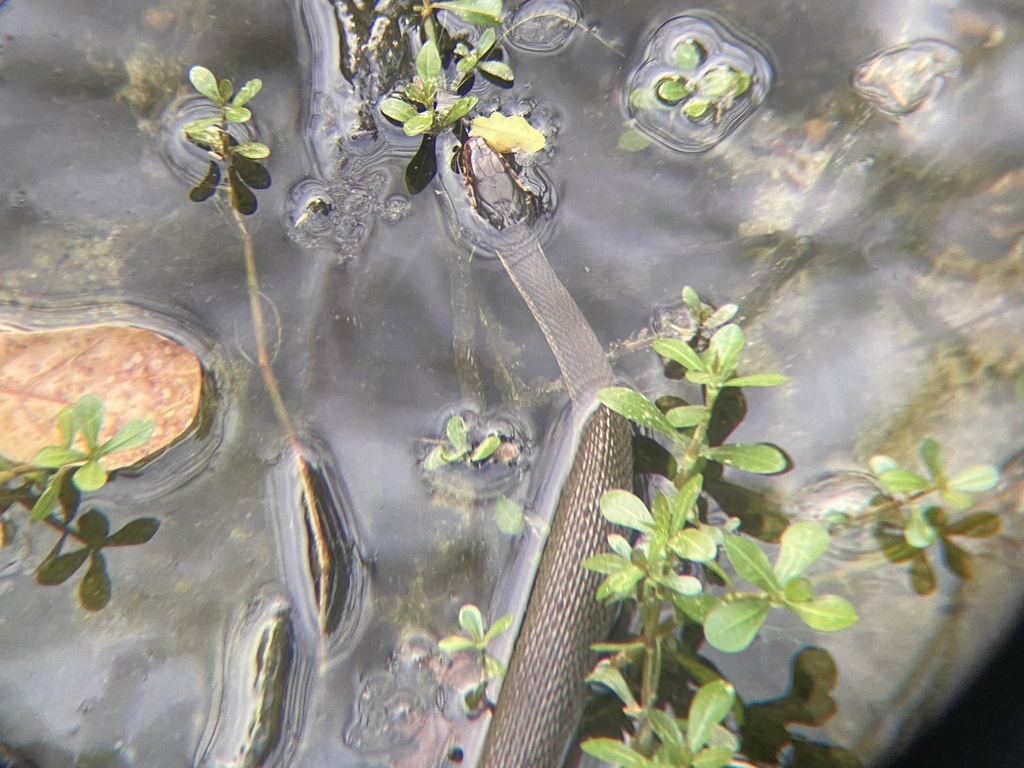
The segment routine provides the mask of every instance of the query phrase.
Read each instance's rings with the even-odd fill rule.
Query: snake
[[[582,569],[582,560],[607,549],[607,536],[612,529],[600,512],[599,502],[605,491],[632,487],[632,435],[627,421],[598,402],[595,393],[615,380],[604,351],[586,318],[549,263],[531,226],[536,212],[531,197],[502,156],[480,137],[469,137],[462,147],[462,169],[473,210],[496,232],[495,251],[509,277],[536,320],[556,360],[570,400],[577,447],[561,491],[530,594],[526,611],[502,683],[479,762],[480,768],[559,768],[571,746],[587,694],[585,679],[594,664],[590,645],[607,637],[613,618],[613,608],[594,599],[601,575]]]

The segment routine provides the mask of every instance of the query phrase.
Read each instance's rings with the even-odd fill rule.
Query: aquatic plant
[[[418,193],[424,189],[435,173],[434,142],[437,135],[448,130],[464,132],[463,124],[478,103],[478,96],[468,93],[477,75],[507,85],[513,82],[514,76],[498,40],[496,29],[501,25],[504,11],[501,0],[426,0],[420,8],[419,31],[423,42],[415,56],[415,75],[393,95],[382,100],[379,108],[383,115],[401,126],[408,137],[423,136],[420,148],[407,167],[406,182],[411,192]],[[536,151],[544,147],[545,138],[520,115],[507,118],[499,113],[496,121],[477,116],[472,122],[471,134],[486,138],[499,152]],[[474,30],[448,31],[437,18],[440,11],[448,11]]]
[[[81,605],[89,611],[100,611],[110,600],[112,588],[102,548],[148,543],[159,527],[159,520],[146,517],[133,519],[111,535],[108,516],[93,508],[80,515],[81,493],[99,490],[109,480],[109,473],[103,462],[108,456],[143,446],[153,434],[156,424],[151,419],[135,419],[124,424],[107,441],[99,442],[105,409],[103,402],[92,393],[78,399],[74,405],[61,409],[56,420],[61,437],[61,444],[41,447],[29,463],[19,464],[0,458],[0,477],[4,481],[0,493],[0,513],[6,513],[15,503],[30,511],[31,521],[44,522],[60,533],[60,538],[36,570],[35,579],[40,585],[57,585],[66,581],[88,560],[89,566],[79,586],[78,594]],[[69,552],[62,551],[70,539],[84,546]]]
[[[458,619],[461,634],[448,636],[439,641],[438,646],[443,652],[451,654],[463,651],[473,651],[478,653],[481,671],[481,679],[477,687],[466,694],[464,704],[468,712],[476,712],[487,702],[486,689],[489,682],[500,678],[504,673],[504,667],[487,649],[491,642],[506,631],[511,625],[513,616],[506,614],[497,619],[489,629],[486,625],[480,611],[475,605],[468,604],[461,607]]]
[[[211,157],[206,175],[189,191],[189,198],[194,202],[201,202],[210,198],[220,186],[223,166],[227,174],[231,206],[242,215],[251,215],[257,210],[257,200],[251,189],[267,189],[271,183],[271,177],[266,168],[257,161],[269,156],[270,150],[264,143],[250,141],[239,142],[229,131],[229,125],[247,123],[253,115],[245,105],[260,92],[263,83],[258,79],[248,80],[236,93],[231,81],[227,79],[217,80],[211,71],[201,66],[193,66],[188,73],[194,88],[215,106],[219,114],[190,122],[182,128],[188,141],[208,152]]]
[[[502,435],[495,430],[487,431],[482,440],[474,441],[470,439],[465,420],[457,414],[450,417],[446,423],[445,436],[431,451],[424,460],[423,467],[426,471],[433,471],[447,464],[460,463],[479,464],[493,457],[503,443]]]

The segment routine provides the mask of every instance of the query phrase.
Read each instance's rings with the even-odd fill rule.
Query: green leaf
[[[423,44],[417,55],[415,62],[416,72],[420,79],[427,88],[431,89],[435,87],[442,71],[442,63],[437,47],[431,39]]]
[[[631,597],[635,586],[643,577],[644,573],[639,567],[631,565],[622,570],[607,576],[597,590],[596,599],[601,601],[609,597],[620,599]]]
[[[685,742],[683,734],[676,719],[662,710],[656,709],[649,709],[646,714],[652,729],[662,743],[674,746],[684,746]]]
[[[842,598],[835,595],[825,595],[825,596],[804,602],[797,602],[787,603],[787,607],[795,613],[811,628],[820,631],[836,631],[852,625],[857,621],[858,616],[852,605]]]
[[[914,472],[901,468],[884,470],[877,477],[889,492],[903,494],[930,489],[932,485],[928,479]]]
[[[436,9],[447,9],[465,21],[476,26],[490,27],[500,25],[502,17],[502,0],[445,0],[432,3],[432,7]]]
[[[212,196],[216,191],[220,182],[221,177],[220,168],[216,162],[211,160],[209,163],[207,173],[200,182],[190,189],[189,194],[189,199],[193,202],[202,202]]]
[[[709,612],[704,623],[705,638],[715,649],[729,653],[742,651],[748,647],[768,615],[769,609],[767,601],[761,598],[746,598],[718,605]]]
[[[473,49],[478,58],[487,54],[495,44],[497,40],[497,33],[493,27],[488,27],[482,33],[473,47]]]
[[[138,545],[148,542],[155,534],[159,528],[159,521],[154,518],[138,518],[129,522],[112,535],[106,538],[105,546],[125,546]]]
[[[515,79],[512,69],[506,64],[500,61],[482,60],[477,63],[477,68],[483,72],[491,75],[496,78],[505,82],[511,82]]]
[[[705,406],[681,406],[669,410],[665,415],[667,421],[675,428],[686,428],[695,426],[705,421],[709,418],[710,414],[708,410]]]
[[[433,128],[434,114],[431,110],[426,112],[418,113],[403,124],[403,132],[408,136],[414,136],[422,134]]]
[[[692,597],[702,593],[703,588],[700,580],[692,576],[670,573],[664,576],[658,577],[657,582],[674,592],[685,597]]]
[[[640,393],[632,389],[624,387],[607,387],[598,391],[597,397],[600,402],[612,410],[643,427],[651,429],[679,442],[684,440],[653,402]]]
[[[773,474],[785,471],[790,466],[787,457],[779,448],[771,444],[763,443],[753,444],[731,444],[714,447],[705,450],[702,455],[715,461],[732,466],[740,470],[760,474]]]
[[[613,552],[629,562],[632,556],[632,548],[628,541],[622,536],[612,532],[607,538],[609,546]]]
[[[694,768],[724,768],[730,764],[733,760],[734,754],[733,750],[723,746],[707,746],[692,758],[691,765]]]
[[[530,153],[543,149],[546,143],[544,135],[530,124],[523,115],[507,116],[495,110],[490,116],[473,118],[469,132],[470,136],[483,138],[496,152],[503,153],[523,152]]]
[[[469,95],[458,99],[450,108],[445,118],[445,125],[452,125],[459,120],[466,116],[475,106],[478,101],[478,97]]]
[[[924,550],[917,550],[911,561],[910,574],[912,587],[917,594],[924,596],[932,594],[937,589],[937,581],[935,573]]]
[[[685,528],[672,536],[669,542],[670,549],[682,558],[696,562],[704,563],[714,559],[717,554],[717,545],[713,537],[706,531],[701,528]]]
[[[70,578],[87,559],[90,551],[89,549],[81,549],[55,556],[49,556],[40,564],[35,573],[35,580],[42,585],[58,585]]]
[[[686,38],[678,43],[675,50],[677,68],[685,73],[693,73],[703,60],[704,54],[703,48],[695,41],[689,38]]]
[[[463,636],[453,635],[441,639],[438,643],[438,647],[443,653],[452,654],[462,651],[473,650],[478,650],[477,644],[472,640]]]
[[[598,662],[586,679],[587,683],[603,685],[613,692],[627,708],[634,709],[640,708],[620,670],[605,659]]]
[[[220,80],[218,87],[219,96],[222,103],[227,102],[231,97],[234,89],[231,81],[225,78]]]
[[[603,516],[611,523],[644,533],[650,533],[655,522],[648,509],[640,499],[628,491],[615,489],[604,493],[600,501],[600,506]]]
[[[58,469],[66,465],[82,461],[87,459],[87,455],[81,451],[60,446],[45,446],[36,453],[31,462],[34,466],[47,469]]]
[[[582,567],[587,570],[605,575],[615,573],[628,567],[633,564],[628,558],[624,558],[617,554],[609,553],[601,553],[589,557],[583,560]]]
[[[692,98],[683,107],[683,111],[686,116],[693,120],[699,119],[707,112],[710,107],[710,102],[704,99]]]
[[[788,527],[781,536],[781,547],[773,570],[779,584],[785,585],[793,578],[801,575],[811,563],[827,550],[829,542],[829,535],[820,524],[815,522],[806,521],[796,523]]]
[[[475,462],[482,462],[492,456],[501,444],[501,439],[499,435],[493,433],[486,436],[473,451],[470,455],[470,461]]]
[[[702,323],[705,328],[710,329],[714,329],[719,327],[730,321],[734,317],[738,311],[738,306],[734,304],[725,304],[718,308],[707,320]]]
[[[103,555],[97,551],[91,557],[89,567],[79,586],[79,600],[85,609],[93,612],[98,611],[105,607],[111,598],[111,585]]]
[[[971,495],[961,491],[945,488],[941,490],[941,496],[945,504],[956,510],[965,510],[970,508],[974,503]]]
[[[73,413],[72,408],[68,406],[61,409],[57,415],[57,422],[62,438],[62,445],[66,448],[70,448],[74,438]]]
[[[970,580],[973,575],[973,558],[971,554],[947,538],[943,537],[940,540],[940,547],[944,561],[948,569],[959,578],[965,580]]]
[[[78,531],[85,543],[93,548],[98,548],[104,544],[109,533],[109,522],[106,516],[95,510],[89,510],[78,518]]]
[[[697,513],[696,504],[703,487],[703,474],[697,474],[686,482],[670,499],[673,515],[670,531],[674,532],[680,530],[688,519],[697,519]]]
[[[248,108],[232,106],[228,106],[224,108],[224,113],[226,120],[232,123],[243,123],[249,121],[251,118],[251,112]]]
[[[99,461],[94,459],[87,462],[72,473],[72,481],[77,488],[83,492],[89,492],[97,490],[106,483],[108,475],[106,470]]]
[[[71,422],[75,431],[81,431],[90,450],[96,449],[98,437],[102,423],[104,412],[104,407],[102,402],[96,395],[88,394],[81,397],[73,406]]]
[[[648,768],[654,764],[645,757],[620,741],[608,738],[591,738],[581,743],[580,747],[583,752],[607,763],[624,768]]]
[[[30,516],[33,521],[38,521],[47,517],[53,509],[56,504],[61,492],[65,475],[65,472],[58,472],[51,477],[43,491],[33,506]]]
[[[745,342],[743,331],[738,325],[730,324],[722,327],[711,338],[708,349],[712,360],[712,370],[720,374],[723,380],[728,379],[732,374],[738,362],[740,353]]]
[[[690,597],[670,595],[671,602],[690,619],[695,623],[704,624],[711,611],[724,603],[720,598],[704,593]]]
[[[722,386],[731,387],[770,387],[782,385],[789,381],[789,377],[779,374],[764,373],[732,378],[725,382]]]
[[[189,79],[198,92],[217,104],[221,104],[221,99],[216,78],[209,69],[201,66],[193,66],[189,71]]]
[[[458,621],[460,626],[466,635],[478,643],[483,640],[485,632],[482,614],[476,606],[468,603],[460,608]]]
[[[418,110],[413,106],[407,102],[401,99],[391,97],[383,100],[380,105],[380,111],[386,116],[400,123],[404,123],[418,114]]]
[[[489,654],[485,653],[482,656],[484,678],[488,680],[497,679],[501,678],[504,674],[504,667],[497,659]]]
[[[724,539],[724,549],[731,564],[740,577],[769,593],[779,593],[783,586],[778,582],[765,554],[755,542],[741,535],[726,535]]]
[[[128,422],[121,427],[111,439],[99,447],[98,455],[103,456],[119,451],[137,448],[145,444],[152,436],[156,427],[155,421],[148,419],[136,419]]]
[[[973,538],[987,538],[998,534],[1001,528],[1001,518],[994,512],[980,512],[965,517],[944,527],[942,532],[943,536],[961,535]]]
[[[898,464],[892,457],[882,455],[873,455],[868,460],[869,467],[874,475],[878,476],[887,471],[900,468]]]
[[[926,438],[921,441],[918,449],[920,458],[927,468],[932,478],[937,479],[943,475],[944,471],[944,459],[943,450],[940,444],[932,438]]]
[[[620,137],[617,143],[617,147],[621,150],[627,152],[634,152],[641,151],[650,146],[650,140],[643,134],[638,131],[629,129],[623,132]]]
[[[234,96],[230,104],[235,107],[242,107],[249,101],[259,93],[262,87],[262,80],[255,78],[247,81]]]
[[[658,99],[668,106],[674,106],[680,103],[693,92],[693,87],[690,82],[684,79],[678,79],[670,77],[659,81],[655,87],[655,92]]]
[[[268,146],[262,143],[258,142],[247,141],[235,147],[232,153],[251,159],[256,160],[265,158],[270,156],[270,150]]]
[[[674,339],[656,339],[652,344],[652,348],[659,354],[676,362],[690,371],[704,372],[706,369],[698,354],[687,343]]]
[[[937,533],[936,529],[928,524],[919,508],[914,508],[911,512],[909,523],[904,531],[904,537],[908,544],[918,549],[924,549],[930,546],[935,540]]]
[[[691,702],[687,722],[687,746],[691,753],[697,753],[707,742],[712,729],[726,717],[731,709],[734,698],[733,686],[722,680],[715,680],[700,687]]]
[[[813,595],[812,583],[807,579],[799,576],[789,579],[785,584],[783,599],[788,603],[803,603],[812,599]]]
[[[495,621],[485,634],[484,639],[485,645],[490,643],[494,639],[508,630],[512,623],[512,618],[511,614],[504,614]]]
[[[503,534],[515,536],[522,534],[525,528],[525,517],[522,507],[516,502],[503,496],[495,502],[494,511],[496,525]]]
[[[463,449],[467,444],[467,428],[465,422],[461,417],[456,415],[449,418],[446,424],[446,436],[451,445],[457,449]]]
[[[948,481],[947,487],[954,490],[969,493],[978,493],[992,489],[997,484],[999,477],[998,469],[991,465],[981,465],[970,467],[961,471]]]
[[[432,472],[449,463],[446,457],[445,445],[436,445],[430,452],[423,461],[423,469],[427,472]]]

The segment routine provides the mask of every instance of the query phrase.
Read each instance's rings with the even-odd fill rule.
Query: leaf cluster
[[[211,197],[220,185],[223,167],[227,174],[230,200],[233,208],[245,216],[256,212],[257,204],[253,189],[265,189],[270,186],[271,178],[267,168],[257,161],[269,157],[270,149],[264,143],[249,141],[239,143],[229,132],[228,125],[248,122],[253,114],[245,105],[262,89],[261,79],[250,79],[236,93],[232,82],[227,79],[217,80],[211,71],[201,66],[193,66],[189,72],[189,78],[195,89],[213,103],[220,114],[190,122],[184,129],[187,140],[208,152],[211,157],[206,174],[188,193],[192,202],[201,202]]]
[[[581,744],[582,750],[589,755],[624,768],[653,768],[657,766],[672,766],[676,768],[722,768],[732,762],[738,747],[737,738],[721,724],[732,709],[735,695],[733,687],[723,680],[714,680],[701,686],[691,700],[687,718],[678,720],[670,711],[662,709],[648,709],[645,716],[659,744],[651,757],[616,739],[602,738],[589,739]],[[641,709],[616,668],[606,663],[595,670],[587,681],[605,685],[623,698],[628,712]]]
[[[43,489],[32,509],[31,516],[33,520],[41,520],[52,512],[68,476],[76,489],[85,492],[98,490],[107,482],[108,472],[103,463],[103,458],[119,451],[137,448],[145,444],[152,436],[155,429],[155,422],[147,419],[132,420],[125,424],[109,439],[100,444],[99,439],[105,410],[102,401],[94,395],[88,394],[79,399],[73,406],[66,407],[58,413],[57,422],[62,440],[61,444],[42,447],[30,463],[40,471],[29,475]]]
[[[103,548],[140,545],[149,541],[159,528],[159,522],[153,518],[136,518],[111,534],[109,520],[104,514],[94,509],[90,509],[77,518],[76,525],[71,524],[74,517],[74,510],[64,522],[64,532],[53,549],[37,568],[35,576],[37,583],[44,585],[58,585],[64,583],[88,561],[89,565],[79,584],[78,595],[81,604],[87,611],[99,611],[107,605],[111,597],[112,587]],[[68,552],[61,552],[69,538],[76,540],[84,546]]]
[[[443,652],[450,654],[466,651],[471,651],[479,654],[481,669],[481,679],[477,687],[466,695],[465,704],[468,712],[475,712],[486,699],[486,686],[489,681],[499,679],[504,673],[504,666],[487,651],[489,644],[508,629],[513,621],[511,615],[506,614],[497,619],[489,629],[486,625],[480,611],[475,605],[467,604],[460,608],[458,620],[461,634],[448,636],[439,641],[438,646]]]
[[[496,431],[488,431],[480,441],[471,440],[466,422],[460,415],[454,415],[446,422],[445,438],[433,448],[423,461],[423,466],[426,471],[435,471],[444,466],[457,463],[479,465],[493,458],[504,441],[500,433]]]
[[[707,57],[707,51],[701,43],[691,38],[685,38],[676,46],[676,71],[663,76],[652,87],[635,90],[630,96],[635,105],[649,109],[661,109],[681,107],[683,114],[693,122],[713,121],[717,125],[736,100],[749,90],[753,81],[751,75],[730,64],[719,64],[702,69]]]
[[[911,583],[916,593],[924,595],[931,594],[937,588],[937,579],[927,551],[937,542],[944,563],[953,574],[962,579],[970,579],[973,573],[973,555],[953,541],[951,537],[987,538],[997,534],[1001,527],[1000,518],[994,512],[982,511],[952,519],[950,511],[962,512],[971,508],[975,502],[974,495],[994,488],[1000,477],[997,468],[990,465],[971,466],[951,476],[946,470],[944,449],[936,440],[926,437],[919,445],[918,453],[924,469],[923,474],[901,466],[891,457],[880,455],[869,458],[869,467],[887,493],[888,502],[898,507],[902,524],[884,524],[877,535],[881,550],[892,563],[908,563]]]

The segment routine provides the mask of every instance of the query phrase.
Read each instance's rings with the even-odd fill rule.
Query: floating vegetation
[[[661,25],[650,38],[626,81],[624,102],[629,116],[642,134],[680,152],[703,152],[718,144],[741,124],[766,99],[772,83],[772,69],[761,43],[709,11],[698,11],[675,17]]]

